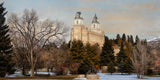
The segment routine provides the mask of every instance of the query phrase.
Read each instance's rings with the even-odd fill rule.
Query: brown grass
[[[39,79],[43,80],[52,79],[65,80],[71,80],[77,77],[77,75],[60,75],[58,76],[53,76],[43,77],[37,76],[31,77],[27,76],[23,77],[10,77],[4,78],[0,78],[0,80],[8,80],[12,79],[13,80],[18,80],[16,79],[21,80],[23,79],[24,80],[29,80],[27,79],[31,80],[35,80]]]

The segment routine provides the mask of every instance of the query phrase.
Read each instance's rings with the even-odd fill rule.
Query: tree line
[[[143,78],[143,75],[150,74],[151,74],[152,71],[151,70],[152,65],[154,64],[153,55],[150,51],[150,47],[147,46],[147,42],[146,38],[145,40],[138,39],[140,38],[137,36],[135,37],[135,41],[132,35],[127,35],[127,38],[125,34],[123,34],[121,38],[119,34],[117,34],[116,39],[109,39],[106,35],[105,40],[105,42],[103,48],[102,47],[102,52],[100,56],[101,64],[101,66],[108,66],[108,70],[106,70],[112,74],[116,71],[115,66],[117,66],[117,72],[121,72],[123,75],[123,73],[127,73],[129,74],[134,72],[137,73],[137,77],[139,78]],[[115,55],[114,56],[114,51],[113,46],[119,46],[120,48],[120,52]]]

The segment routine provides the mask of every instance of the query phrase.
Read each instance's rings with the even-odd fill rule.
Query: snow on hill
[[[154,39],[147,40],[148,44],[148,46],[149,46],[153,49],[160,49],[160,37],[156,37],[158,38],[152,38]]]
[[[160,41],[160,37],[156,37],[154,38],[146,41],[149,42]]]

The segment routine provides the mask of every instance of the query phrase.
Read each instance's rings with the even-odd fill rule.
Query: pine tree
[[[126,52],[125,54],[126,50],[125,52],[125,45],[123,41],[121,44],[120,52],[117,54],[117,61],[118,65],[122,60],[124,62],[127,57]]]
[[[84,49],[85,51],[84,46],[82,42],[83,41],[77,40],[79,41],[73,41],[70,49],[73,62],[78,63],[82,63],[82,62],[84,58]]]
[[[108,64],[108,69],[107,70],[110,74],[111,72],[111,76],[113,72],[114,73],[116,70],[113,62],[112,61]]]
[[[134,45],[134,42],[132,34],[131,37],[130,35],[132,45]]]
[[[118,71],[122,73],[122,75],[125,71],[125,65],[123,61],[121,61],[118,65]]]
[[[125,42],[126,40],[126,36],[124,32],[122,36],[122,41]]]
[[[118,71],[122,73],[131,73],[133,69],[132,68],[132,64],[131,60],[132,54],[132,46],[130,42],[126,42],[125,44],[123,43],[121,44],[121,48],[119,53],[118,54],[117,59],[118,67]]]
[[[97,45],[93,45],[91,46],[88,42],[85,47],[86,51],[84,52],[86,53],[85,56],[85,60],[89,61],[91,71],[89,72],[94,73],[96,72],[94,71],[97,66],[99,66],[99,60],[100,62],[98,51],[97,50],[98,46]],[[87,61],[82,61],[85,62]]]
[[[145,38],[144,43],[144,45],[147,45],[147,40]]]
[[[131,39],[129,35],[127,35],[127,41],[130,42],[131,42]]]
[[[3,7],[3,3],[1,3],[0,6],[0,77],[4,77],[6,73],[10,73],[11,70],[12,72],[13,66],[14,65],[11,59],[13,57],[11,55],[12,51],[12,47],[10,38],[8,32],[9,31],[8,26],[4,24],[5,22],[5,17],[3,16],[5,16],[7,12],[5,12],[5,8]]]
[[[140,40],[138,36],[139,35],[136,35],[135,44],[139,43],[140,41]]]
[[[116,38],[117,40],[121,39],[120,34],[117,34]]]
[[[121,38],[119,34],[117,34],[116,39],[117,40],[115,40],[117,45],[120,46],[121,44]]]
[[[129,58],[128,57],[124,63],[124,72],[130,74],[133,70],[133,68],[132,65],[133,67],[131,59]]]
[[[105,66],[108,65],[112,60],[113,64],[115,60],[114,55],[114,50],[112,46],[111,41],[107,38],[109,37],[105,37],[105,42],[103,46],[101,56],[100,54],[101,66]]]
[[[88,71],[91,70],[91,65],[89,61],[88,60],[84,60],[84,62],[80,64],[80,67],[78,69],[78,74],[87,74]]]

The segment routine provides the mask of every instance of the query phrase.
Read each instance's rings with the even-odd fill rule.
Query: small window
[[[77,23],[78,25],[78,20]]]

